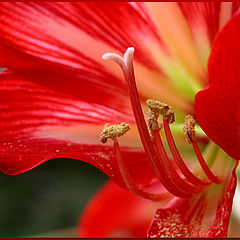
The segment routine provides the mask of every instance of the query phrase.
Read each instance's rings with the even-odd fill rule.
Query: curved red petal
[[[48,160],[59,157],[72,158],[78,159],[89,163],[95,166],[115,180],[120,185],[125,186],[121,177],[119,171],[112,146],[106,146],[99,143],[98,136],[106,122],[117,122],[129,119],[129,115],[121,113],[117,111],[98,104],[82,101],[71,96],[53,91],[36,84],[34,84],[23,79],[20,74],[1,73],[0,98],[0,129],[1,133],[0,138],[0,170],[7,174],[13,175],[21,173],[29,170]],[[123,156],[136,183],[145,185],[152,181],[155,177],[151,165],[144,154],[141,150],[122,147]]]
[[[11,62],[11,64],[17,64],[20,69],[15,72],[20,72],[28,81],[32,81],[52,89],[92,102],[97,102],[104,105],[107,102],[106,99],[113,99],[112,103],[127,102],[127,92],[125,84],[121,79],[104,70],[104,68],[99,64],[90,62],[83,67],[78,69],[71,67],[67,67],[59,68],[56,62],[50,65],[46,64],[42,60],[28,56],[24,53],[11,50],[8,49],[6,55],[6,49],[0,45],[0,49],[4,63]],[[33,69],[37,64],[40,69]],[[120,94],[116,98],[116,91]],[[120,100],[117,98],[120,97]],[[61,56],[59,56],[60,60]]]
[[[84,68],[89,64],[96,68],[96,55],[100,61],[101,55],[106,52],[106,45],[125,53],[126,48],[133,45],[137,50],[136,58],[149,67],[153,67],[154,63],[149,52],[143,43],[150,39],[159,42],[154,25],[145,8],[144,4],[140,3],[108,3],[88,2],[84,3],[70,2],[47,3],[41,2],[11,3],[9,2],[0,4],[0,17],[1,21],[0,28],[0,40],[4,57],[8,55],[9,59],[5,59],[0,55],[0,63],[5,64],[10,68],[19,68],[24,64],[19,61],[27,62],[25,64],[39,69],[46,68],[53,63],[60,68],[70,67],[77,70]],[[11,52],[13,52],[13,59],[16,54],[24,53],[25,57],[18,61],[13,62]],[[33,60],[44,60],[44,64],[38,66],[37,62],[30,63],[31,58]],[[102,49],[99,49],[100,43]]]
[[[240,73],[239,71],[240,63],[239,59],[240,55],[240,43],[239,45],[240,34],[239,30],[240,26],[240,13],[230,20],[217,37],[214,43],[208,65],[209,77],[209,87],[197,93],[195,98],[197,119],[200,125],[208,136],[212,140],[231,156],[236,159],[240,159],[240,77]]]
[[[196,28],[202,28],[208,36],[210,41],[212,42],[215,36],[219,30],[219,23],[220,7],[221,3],[219,2],[194,2],[186,3],[178,2],[179,5],[190,27],[193,32],[196,31]]]
[[[79,229],[80,237],[115,237],[119,236],[123,237],[146,237],[146,233],[153,214],[156,208],[160,203],[155,203],[143,200],[139,198],[129,191],[124,190],[116,186],[112,181],[106,183],[94,197],[89,204],[88,204],[81,217],[79,225]]]
[[[75,106],[83,106],[80,112],[74,111],[78,114],[86,115],[88,109],[92,109],[92,118],[91,122],[100,122],[96,119],[102,119],[102,123],[114,120],[132,122],[133,120],[131,107],[128,98],[127,94],[121,86],[120,84],[115,87],[113,85],[106,87],[106,83],[102,83],[99,79],[99,83],[87,83],[82,79],[66,78],[60,74],[48,74],[50,73],[32,71],[26,72],[14,72],[7,70],[0,73],[0,78],[4,83],[2,86],[1,86],[10,102],[10,98],[17,98],[17,95],[13,93],[14,89],[20,91],[19,93],[29,98],[34,97],[27,94],[28,91],[32,92],[39,98],[40,93],[44,93],[47,98],[47,95],[55,97],[59,103],[67,103],[72,100]],[[40,84],[30,83],[34,81]],[[20,94],[17,100],[21,100]],[[31,99],[25,99],[27,103]],[[19,102],[19,107],[23,107]],[[55,89],[58,91],[51,90],[49,89]],[[4,84],[9,86],[6,88]]]
[[[235,172],[237,163],[225,184],[217,185],[213,185],[205,192],[188,199],[183,199],[175,198],[166,208],[157,210],[153,221],[149,229],[148,234],[149,237],[169,237],[173,238],[190,237],[227,237],[229,222],[232,208],[232,204],[237,182]]]

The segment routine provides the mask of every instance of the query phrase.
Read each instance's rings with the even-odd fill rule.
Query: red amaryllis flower
[[[1,103],[0,170],[7,174],[18,174],[28,170],[51,158],[62,157],[79,159],[90,163],[102,170],[120,186],[130,190],[137,195],[149,200],[159,207],[148,231],[148,237],[190,236],[211,237],[226,237],[236,183],[235,170],[237,164],[232,159],[239,159],[240,108],[238,67],[240,52],[239,37],[240,15],[238,11],[239,3],[156,3],[152,4],[134,3],[67,3],[0,3],[0,33],[1,67],[7,68],[1,75],[0,95]],[[132,217],[124,215],[122,211],[110,211],[113,205],[91,205],[84,215],[81,228],[85,236],[102,236],[102,234],[112,234],[116,230],[130,231],[134,236],[142,236],[143,232],[140,227],[149,223],[149,210],[153,207],[125,191],[127,202],[121,201],[122,205]],[[114,148],[110,142],[106,146],[97,142],[99,133],[104,123],[118,123],[123,121],[131,124],[131,131],[121,138],[120,147],[116,137],[129,129],[127,124],[105,127],[101,139],[104,143],[110,136],[114,141]],[[133,48],[129,48],[124,57],[114,54],[108,54],[104,57],[118,62],[122,68],[127,85],[122,80],[121,73],[115,65],[100,59],[103,54],[109,52],[123,53],[129,47],[134,47],[136,55],[134,65],[137,88],[132,64]],[[96,197],[115,201],[120,190],[110,185]],[[185,132],[189,145],[184,143],[181,129],[184,115],[193,114],[199,124],[196,136],[194,130],[195,120],[191,117],[187,117]],[[148,100],[151,137],[141,108],[146,109],[145,99],[155,99],[168,103],[164,104],[158,101]],[[93,218],[105,224],[108,228],[99,232],[93,224]],[[161,126],[165,132],[166,142],[159,132]],[[202,144],[204,154],[201,154],[197,141]],[[109,217],[102,216],[103,206]],[[211,51],[207,72],[206,62]],[[138,139],[139,132],[144,152]],[[211,141],[201,131],[201,127]],[[162,119],[162,126],[157,122]]]

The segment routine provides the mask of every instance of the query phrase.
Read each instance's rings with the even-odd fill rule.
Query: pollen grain
[[[109,126],[108,122],[104,127],[103,131],[101,132],[99,140],[101,141],[99,142],[106,143],[108,139],[109,138],[114,139],[115,137],[119,137],[125,134],[129,129],[129,124],[127,124],[123,122],[119,125],[113,125]]]
[[[190,144],[192,144],[196,139],[195,132],[195,128],[196,122],[192,115],[187,115],[186,117],[185,115],[185,120],[184,124],[183,129],[185,136],[185,140]]]
[[[169,124],[174,122],[175,121],[174,116],[174,112],[172,108],[166,104],[159,101],[154,100],[150,99],[149,98],[146,102],[151,111],[157,115],[161,115],[167,119],[169,123]]]

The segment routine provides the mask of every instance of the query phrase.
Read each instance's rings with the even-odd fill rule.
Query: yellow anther
[[[160,131],[162,129],[163,125],[163,124],[158,122],[158,118],[159,114],[157,114],[152,111],[150,111],[148,121],[149,125],[149,129],[152,131]]]
[[[190,115],[186,115],[188,116],[185,116],[185,120],[184,124],[183,129],[185,135],[185,139],[188,143],[192,144],[196,139],[195,134],[195,128],[196,122],[194,118]]]
[[[173,123],[175,121],[174,116],[174,112],[172,108],[166,104],[159,101],[148,99],[146,102],[152,113],[153,112],[156,116],[161,115],[168,119],[168,123]]]
[[[100,142],[105,143],[107,142],[108,138],[114,139],[112,138],[117,137],[119,137],[125,134],[129,129],[129,124],[127,124],[123,122],[119,125],[113,125],[109,126],[109,124],[107,124],[105,125],[103,130],[100,135],[100,139],[99,137]]]

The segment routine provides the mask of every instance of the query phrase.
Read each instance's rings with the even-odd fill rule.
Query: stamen
[[[151,111],[157,115],[163,115],[164,117],[164,118],[168,119],[169,124],[170,123],[173,123],[175,121],[173,109],[166,104],[159,101],[154,100],[150,99],[149,98],[146,102]]]
[[[105,143],[107,142],[108,138],[114,139],[115,137],[119,137],[125,134],[129,129],[129,124],[127,124],[123,122],[119,125],[113,125],[109,126],[108,123],[105,125],[103,130],[100,135],[100,142]]]
[[[185,136],[185,140],[190,144],[192,144],[196,139],[195,134],[196,136],[195,132],[195,128],[196,122],[194,118],[190,115],[186,115],[188,116],[185,116],[185,120],[183,128],[184,134]]]
[[[150,129],[153,131],[155,138],[154,137],[155,143],[157,148],[158,146],[159,151],[164,158],[169,163],[167,168],[165,169],[173,169],[172,165],[169,160],[164,148],[161,138],[158,132],[154,132],[159,130],[158,129],[154,127],[157,126],[158,122],[158,115],[161,114],[163,115],[163,122],[164,128],[166,135],[167,140],[170,150],[177,165],[182,173],[190,183],[200,186],[208,185],[209,183],[203,181],[195,176],[188,168],[181,157],[177,149],[170,130],[169,125],[170,120],[174,119],[174,113],[171,107],[170,107],[166,104],[154,100],[148,99],[146,102],[150,109],[150,116],[154,115],[154,118],[150,119],[149,118],[149,123]],[[182,179],[178,176],[174,176],[181,181]],[[175,172],[174,175],[176,175]]]
[[[163,127],[162,123],[159,123],[158,120],[158,116],[160,115],[158,115],[152,111],[150,111],[148,121],[150,130],[153,131],[160,131],[162,128]]]
[[[159,157],[164,169],[170,177],[176,186],[177,187],[182,190],[186,191],[189,194],[198,193],[202,191],[203,191],[204,187],[200,185],[192,185],[183,180],[178,174],[174,168],[173,164],[172,163],[169,159],[163,145],[159,132],[155,131],[153,133],[154,138],[154,142],[157,149],[158,150],[157,153],[159,152]]]
[[[201,166],[204,172],[208,178],[210,180],[214,183],[219,184],[221,184],[224,180],[219,179],[217,176],[215,176],[209,168],[202,155],[198,145],[196,141],[195,140],[192,144],[196,155]]]
[[[171,132],[169,125],[167,120],[163,120],[164,129],[166,136],[167,141],[169,146],[169,148],[176,163],[182,173],[186,178],[188,181],[194,184],[201,185],[208,185],[211,183],[209,182],[203,181],[203,180],[195,176],[188,168],[181,156],[177,148]]]
[[[114,139],[114,148],[120,171],[121,174],[125,183],[129,189],[131,191],[138,196],[144,199],[150,200],[153,201],[160,201],[169,200],[172,196],[170,193],[166,192],[157,194],[153,193],[150,193],[145,191],[141,188],[136,185],[129,174],[129,173],[121,155],[119,144],[116,137]]]
[[[118,63],[121,67],[126,81],[129,89],[131,103],[134,115],[138,129],[141,140],[145,151],[152,163],[155,171],[159,179],[166,189],[173,194],[180,197],[189,197],[189,193],[187,193],[183,190],[177,188],[175,184],[172,180],[161,167],[159,164],[159,160],[150,137],[147,126],[145,122],[144,116],[142,110],[137,89],[134,75],[134,71],[132,63],[134,48],[128,48],[124,55],[124,59],[119,56],[117,58],[116,54],[109,53],[104,55],[102,59],[111,59]]]
[[[201,166],[204,172],[208,178],[210,180],[214,183],[219,184],[223,182],[224,181],[220,179],[214,175],[208,166],[202,155],[198,145],[196,141],[195,133],[195,129],[194,128],[196,123],[193,117],[191,116],[186,116],[185,119],[185,121],[183,129],[185,134],[186,140],[190,145],[191,143],[193,147],[196,155]]]
[[[196,193],[202,191],[202,187],[200,186],[194,186],[184,181],[178,174],[174,168],[174,167],[172,163],[169,159],[163,145],[158,129],[154,129],[154,128],[158,123],[157,121],[159,114],[163,114],[163,119],[168,122],[172,122],[174,118],[174,114],[172,109],[166,104],[162,103],[158,101],[148,99],[146,102],[149,107],[151,111],[150,112],[150,117],[153,113],[154,114],[154,118],[150,120],[149,125],[150,123],[150,129],[152,130],[154,145],[157,151],[156,152],[158,155],[160,164],[161,164],[163,169],[171,179],[178,188],[181,189],[187,190],[188,193]],[[153,123],[151,122],[154,121]]]
[[[170,199],[172,197],[170,193],[166,192],[158,194],[150,193],[143,190],[135,184],[128,172],[127,168],[125,164],[121,155],[119,144],[117,138],[121,136],[126,133],[129,129],[129,125],[124,123],[119,124],[121,125],[114,125],[108,126],[108,124],[106,124],[101,134],[100,135],[100,140],[102,143],[106,143],[108,138],[111,138],[114,142],[114,148],[120,171],[121,174],[125,183],[129,189],[131,191],[135,194],[142,198],[153,201],[161,201]]]

